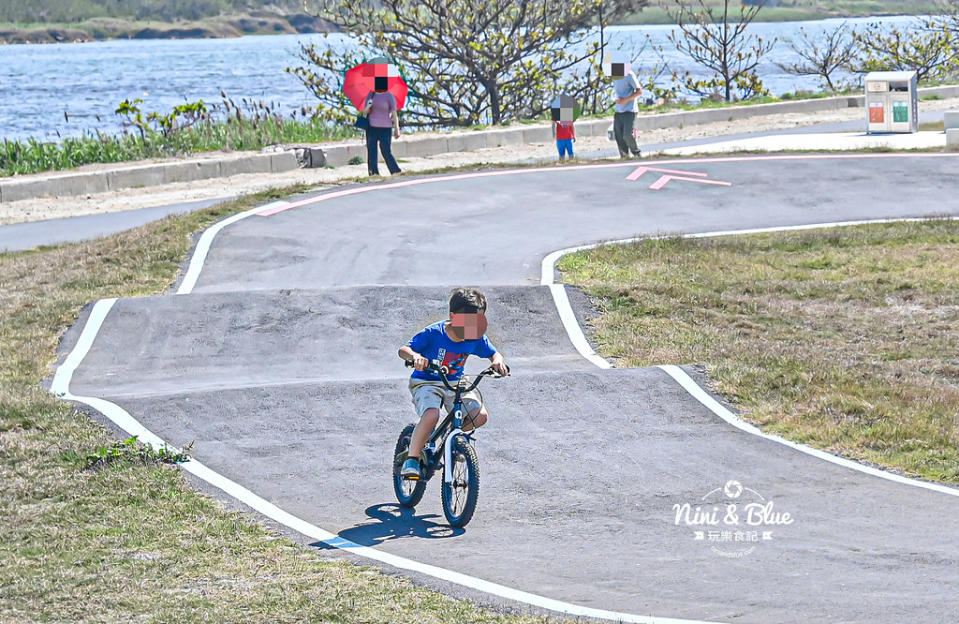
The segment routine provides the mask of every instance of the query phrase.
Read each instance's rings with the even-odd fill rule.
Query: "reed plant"
[[[89,131],[78,137],[67,137],[57,141],[43,141],[33,138],[22,140],[4,140],[0,146],[0,176],[6,176],[69,169],[92,163],[110,163],[182,156],[195,153],[221,150],[228,151],[258,150],[270,145],[296,143],[315,143],[354,136],[356,131],[350,126],[334,124],[316,117],[311,110],[305,107],[285,115],[278,112],[276,106],[264,102],[243,99],[238,103],[223,94],[223,102],[209,106],[184,105],[167,114],[151,113],[144,115],[136,108],[136,101],[123,103],[117,110],[124,118],[124,132],[115,135]],[[176,114],[177,109],[191,107],[198,112],[194,118],[186,119]]]

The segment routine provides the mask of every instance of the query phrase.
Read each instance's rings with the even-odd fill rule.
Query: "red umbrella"
[[[366,96],[373,91],[388,91],[393,94],[396,100],[398,110],[403,108],[409,90],[408,86],[400,75],[397,67],[384,57],[377,57],[347,70],[344,80],[343,91],[353,105],[359,110],[364,109]]]

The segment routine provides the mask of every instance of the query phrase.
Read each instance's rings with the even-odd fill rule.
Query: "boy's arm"
[[[508,374],[504,359],[502,355],[499,351],[492,343],[487,336],[484,335],[482,339],[484,352],[492,353],[488,358],[495,372],[500,375],[504,375]],[[476,354],[483,357],[481,352]]]
[[[416,352],[408,345],[404,345],[397,351],[400,358],[406,361],[412,361],[416,370],[422,371],[429,365],[428,360],[420,354]]]
[[[508,371],[507,370],[504,359],[500,352],[496,351],[489,359],[493,368],[498,374],[502,375],[506,375]]]

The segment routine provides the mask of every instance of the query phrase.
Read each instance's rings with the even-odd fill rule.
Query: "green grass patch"
[[[27,3],[0,2],[0,43],[42,43],[140,38],[194,38],[233,37],[256,34],[290,34],[309,32],[322,32],[328,28],[327,24],[302,12],[303,6],[281,0],[286,6],[273,2],[259,2],[263,7],[259,10],[249,2],[226,3],[222,0],[209,0],[191,3],[191,7],[184,7],[182,0],[162,0],[166,6],[158,6],[158,2],[115,2],[105,5],[102,1],[76,0],[33,0]]]
[[[943,221],[873,225],[789,233],[698,239],[649,240],[625,246],[609,246],[565,256],[559,263],[566,282],[582,285],[604,313],[593,322],[592,336],[601,353],[626,367],[671,363],[705,364],[714,388],[743,410],[745,419],[768,431],[833,452],[927,479],[959,484],[959,222]]]
[[[73,168],[92,163],[111,163],[181,156],[196,153],[223,150],[231,151],[258,150],[270,145],[289,143],[314,143],[357,136],[353,129],[342,124],[332,124],[316,119],[297,120],[286,118],[255,119],[231,117],[227,120],[209,120],[167,135],[157,132],[145,134],[130,133],[117,136],[102,134],[65,138],[60,142],[45,142],[34,139],[11,141],[5,139],[0,146],[0,176],[7,176]]]
[[[189,460],[190,446],[180,450],[174,450],[166,445],[158,448],[138,442],[136,435],[125,440],[95,449],[82,459],[85,469],[96,469],[120,463],[163,464],[175,464]],[[69,458],[81,459],[69,452],[63,456]]]
[[[930,131],[945,132],[945,125],[944,121],[942,122],[932,122],[920,123],[918,127],[920,131]]]
[[[231,214],[308,188],[299,186],[259,194],[91,242],[0,255],[0,485],[0,515],[3,519],[3,537],[0,541],[0,619],[4,622],[144,623],[414,622],[497,622],[513,624],[544,622],[543,618],[503,616],[414,586],[410,581],[346,562],[322,558],[269,531],[251,515],[227,511],[220,503],[189,488],[181,472],[168,463],[179,458],[158,449],[146,450],[132,440],[117,442],[104,428],[40,387],[41,379],[50,374],[59,338],[88,302],[105,297],[129,297],[167,292],[191,245],[192,234]]]

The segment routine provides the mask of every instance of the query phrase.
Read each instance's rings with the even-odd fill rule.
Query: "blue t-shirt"
[[[412,337],[406,345],[414,351],[431,361],[437,358],[450,371],[446,378],[451,381],[458,379],[462,376],[467,357],[472,354],[485,358],[490,358],[498,351],[486,335],[476,340],[466,340],[459,342],[452,340],[445,331],[446,321],[440,321],[425,328]],[[414,379],[437,381],[442,380],[439,376],[428,372],[415,370],[410,377]]]
[[[613,83],[615,94],[617,98],[623,98],[632,94],[640,85],[635,75],[631,72]],[[625,104],[615,103],[615,112],[638,112],[637,100],[635,99]]]

